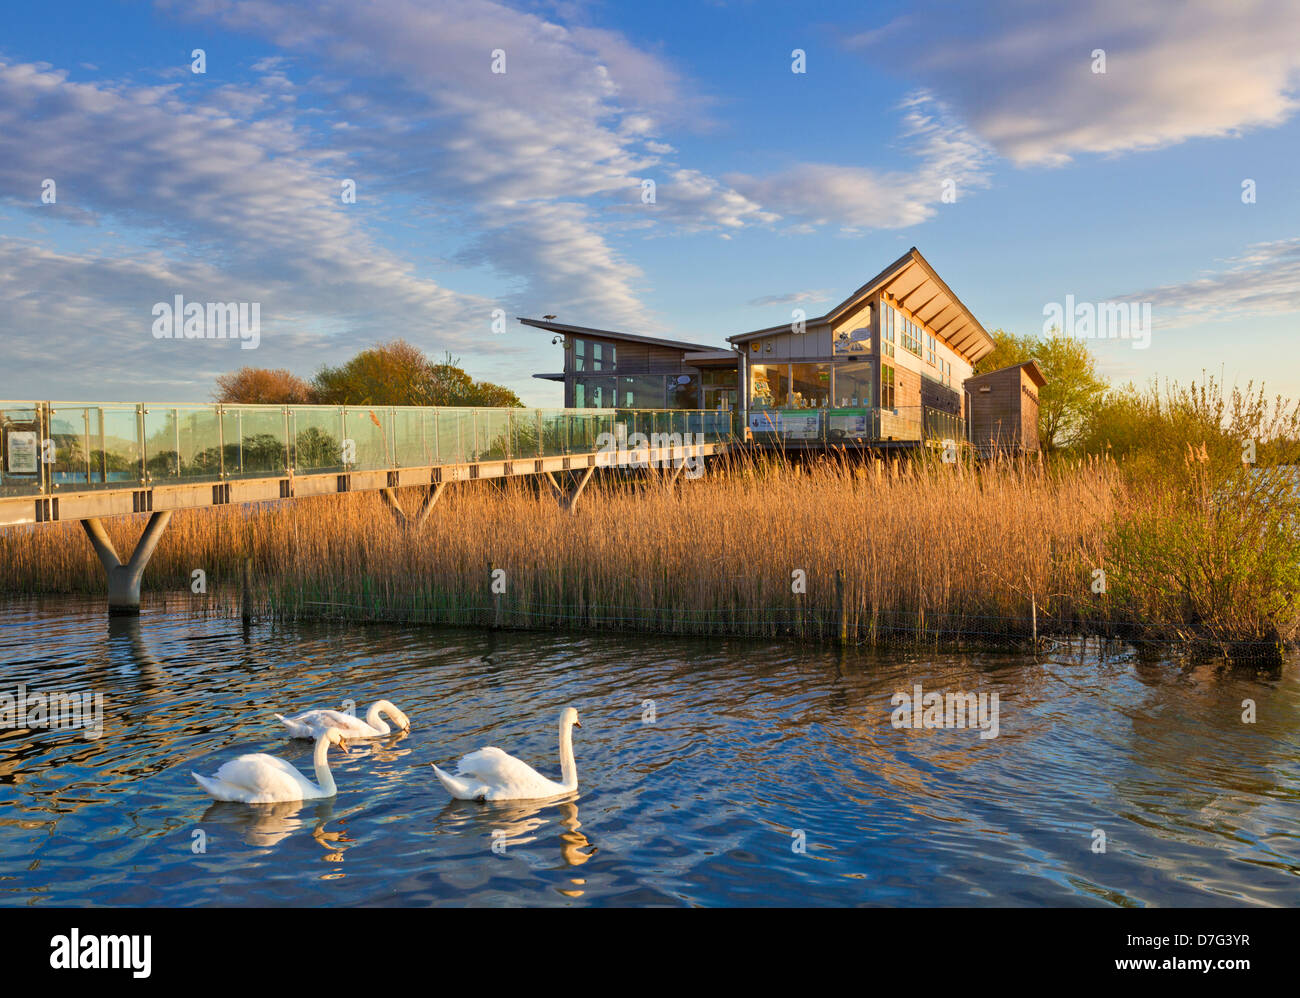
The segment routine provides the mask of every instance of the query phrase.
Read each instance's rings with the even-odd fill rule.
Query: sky
[[[987,329],[1041,335],[1051,304],[1150,303],[1150,340],[1092,340],[1100,371],[1114,382],[1216,378],[1300,398],[1300,5],[1292,0],[985,2],[967,9],[947,3],[503,3],[480,0],[194,0],[50,2],[7,9],[0,31],[0,392],[8,400],[209,401],[216,376],[242,366],[285,367],[303,376],[398,336],[439,359],[449,352],[474,376],[511,386],[529,406],[561,405],[561,386],[530,377],[563,366],[550,335],[514,321],[521,315],[721,345],[728,335],[822,314],[914,245]],[[182,301],[257,303],[262,324],[256,350],[237,339],[163,339],[153,335],[158,305]]]

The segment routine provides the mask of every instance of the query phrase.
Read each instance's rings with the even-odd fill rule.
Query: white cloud
[[[1179,283],[1155,287],[1125,295],[1115,300],[1152,303],[1154,325],[1164,329],[1180,328],[1206,322],[1245,317],[1300,313],[1300,238],[1253,244],[1244,255],[1226,260],[1217,271]]]
[[[847,44],[921,82],[949,102],[979,136],[1017,164],[1061,165],[1080,153],[1114,153],[1157,148],[1201,137],[1217,137],[1279,124],[1295,114],[1300,73],[1300,6],[1292,0],[1157,0],[1140,4],[1125,0],[1080,0],[1067,4],[1026,4],[1012,0],[999,0],[981,7],[977,17],[964,16],[946,5],[931,4],[882,29],[851,37]],[[923,31],[924,45],[898,45],[899,34]],[[1092,52],[1105,51],[1106,73],[1092,72]]]
[[[829,292],[822,290],[811,290],[775,295],[764,296],[750,300],[747,304],[752,307],[758,307],[792,305],[825,301],[829,300]]]
[[[836,226],[846,230],[904,228],[930,219],[943,202],[945,186],[949,181],[958,199],[969,189],[987,187],[988,150],[978,139],[955,122],[942,104],[922,91],[905,100],[903,142],[917,162],[911,169],[887,171],[860,166],[803,162],[779,173],[764,177],[730,174],[725,179],[741,194],[807,227]]]

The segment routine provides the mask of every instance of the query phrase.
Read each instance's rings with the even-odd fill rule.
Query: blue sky
[[[1037,334],[1049,302],[1151,301],[1154,327],[1148,350],[1123,341],[1093,343],[1102,371],[1115,380],[1194,379],[1203,371],[1299,397],[1300,229],[1299,6],[1287,2],[986,4],[966,13],[944,4],[540,3],[220,0],[52,3],[7,12],[0,34],[0,332],[6,348],[3,393],[8,398],[206,401],[216,375],[247,363],[304,374],[396,335],[437,356],[451,350],[474,375],[510,385],[531,405],[560,404],[559,388],[529,376],[561,365],[550,338],[512,320],[555,312],[562,321],[719,343],[729,334],[788,321],[793,305],[817,316],[915,244],[987,328]],[[263,335],[256,351],[228,341],[161,341],[151,335],[155,302],[259,301]],[[496,308],[513,317],[503,335],[490,330]],[[340,201],[342,179],[356,180],[356,204]],[[655,180],[655,204],[641,203],[642,180]],[[191,72],[193,49],[205,50],[206,73]],[[806,73],[791,72],[793,49],[806,52]],[[44,179],[56,181],[56,202],[41,203]],[[491,72],[494,49],[506,52],[505,74]],[[1255,182],[1255,202],[1242,203],[1243,181]]]

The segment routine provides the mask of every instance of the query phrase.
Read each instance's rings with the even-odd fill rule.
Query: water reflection
[[[343,862],[343,852],[354,842],[344,832],[327,830],[326,825],[333,817],[336,805],[334,798],[309,802],[283,802],[253,805],[228,802],[214,802],[204,813],[198,823],[202,826],[213,826],[235,833],[244,844],[260,849],[270,849],[289,837],[310,827],[309,835],[327,852],[323,859],[329,862]],[[204,827],[205,842],[221,843],[222,834]]]
[[[1271,679],[1200,664],[1188,669],[1116,646],[1065,644],[1039,656],[869,653],[743,642],[496,633],[434,629],[241,626],[149,609],[142,618],[105,621],[99,601],[15,602],[0,627],[0,657],[7,683],[48,690],[105,692],[105,737],[93,742],[72,731],[0,729],[0,904],[1112,904],[1292,904],[1300,883],[1300,685],[1295,661]],[[245,752],[268,752],[310,773],[312,743],[289,740],[271,715],[288,704],[332,702],[341,687],[360,703],[391,695],[412,718],[412,730],[351,744],[353,754],[331,761],[340,794],[331,800],[255,806],[210,802],[188,777]],[[557,801],[483,803],[450,801],[427,765],[473,746],[498,743],[523,758],[553,759],[555,712],[570,703],[594,721],[576,745],[582,790]],[[1000,736],[982,741],[975,731],[893,729],[890,695],[918,683],[928,690],[997,691],[1001,706]],[[1089,849],[1095,828],[1109,837],[1104,856]],[[806,853],[791,852],[791,830],[806,832]],[[209,835],[201,858],[192,850],[196,830]],[[647,724],[640,704],[655,700],[655,720]]]

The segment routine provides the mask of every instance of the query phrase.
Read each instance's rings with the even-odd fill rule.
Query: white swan
[[[244,755],[222,765],[214,777],[208,778],[192,772],[192,776],[203,789],[217,800],[257,804],[304,800],[333,797],[338,791],[327,761],[327,752],[330,745],[337,745],[347,754],[347,745],[338,729],[330,728],[318,738],[313,757],[317,786],[284,760],[261,753]]]
[[[578,779],[572,744],[572,727],[581,727],[576,709],[569,707],[562,711],[559,721],[559,748],[562,782],[557,783],[545,777],[520,760],[494,747],[486,747],[465,756],[459,761],[456,777],[449,775],[434,765],[436,777],[453,797],[464,800],[492,801],[538,799],[561,796],[577,789]]]
[[[410,719],[388,700],[381,699],[374,702],[369,709],[364,721],[354,715],[338,711],[325,709],[311,710],[289,718],[279,714],[273,715],[289,729],[290,737],[302,739],[316,739],[330,727],[337,728],[347,738],[372,738],[389,734],[392,730],[380,715],[387,714],[397,725],[402,732],[410,729]]]

